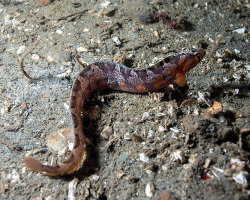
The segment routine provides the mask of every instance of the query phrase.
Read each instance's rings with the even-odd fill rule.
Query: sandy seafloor
[[[165,191],[161,199],[207,199],[228,199],[239,200],[248,199],[250,194],[249,181],[249,156],[250,146],[249,123],[249,5],[249,0],[168,0],[134,1],[124,0],[85,0],[55,0],[47,6],[41,6],[40,1],[8,0],[0,2],[0,117],[0,143],[0,199],[30,199],[34,200],[69,199],[156,199]],[[47,136],[63,128],[70,127],[68,112],[70,92],[75,79],[82,68],[75,58],[75,46],[83,63],[90,63],[103,60],[121,62],[130,67],[141,68],[149,66],[167,56],[194,48],[203,47],[207,53],[202,62],[187,75],[187,86],[182,89],[173,84],[171,89],[144,95],[116,92],[94,95],[89,104],[94,120],[91,130],[86,133],[94,145],[88,147],[89,157],[80,171],[67,177],[53,178],[27,170],[22,160],[27,156],[32,156],[46,163],[55,163],[66,158],[65,148],[60,146],[59,153],[52,148],[61,139]],[[34,46],[34,48],[24,59],[24,70],[37,81],[30,83],[21,73],[19,66],[21,57]],[[216,100],[222,107],[221,111],[205,119],[204,115]],[[36,46],[33,44],[40,39]],[[186,100],[186,104],[179,106]]]

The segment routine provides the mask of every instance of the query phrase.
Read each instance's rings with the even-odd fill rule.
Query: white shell
[[[154,195],[155,189],[153,184],[151,183],[147,183],[146,187],[145,188],[145,193],[147,197],[152,197]]]

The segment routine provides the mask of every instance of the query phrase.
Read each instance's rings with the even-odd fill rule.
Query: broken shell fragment
[[[140,153],[139,156],[140,161],[144,162],[148,162],[149,161],[149,157],[144,154],[145,153]]]
[[[204,112],[203,117],[206,119],[210,119],[214,117],[214,115],[215,115],[222,111],[222,104],[220,102],[216,101],[214,101],[213,106],[207,109],[205,113]]]
[[[161,132],[165,132],[167,130],[162,126],[161,125],[158,127],[158,131]]]
[[[175,162],[176,161],[180,160],[182,164],[183,163],[186,161],[185,154],[183,151],[179,150],[178,150],[174,152],[170,155],[170,159]]]
[[[76,198],[75,194],[76,192],[76,187],[79,181],[77,178],[75,178],[69,183],[68,188],[68,199],[75,199]]]
[[[117,178],[121,179],[124,175],[125,177],[125,173],[123,171],[119,171],[117,174]]]
[[[120,40],[117,36],[113,36],[112,39],[116,44],[117,45],[121,45],[121,41]]]
[[[147,183],[146,187],[145,188],[145,193],[147,197],[152,197],[154,195],[155,189],[153,184],[151,183]]]
[[[249,175],[248,172],[240,171],[242,172],[238,172],[240,173],[234,175],[233,177],[234,181],[242,185],[247,185],[248,184],[247,177]]]
[[[71,128],[63,128],[49,135],[46,140],[47,146],[54,151],[59,152],[59,155],[62,155],[66,153],[65,150],[66,150],[65,148],[71,149],[73,142],[73,132]]]
[[[100,132],[100,136],[106,140],[108,140],[110,137],[111,136],[113,135],[113,131],[111,127],[109,126],[105,126],[101,133]]]

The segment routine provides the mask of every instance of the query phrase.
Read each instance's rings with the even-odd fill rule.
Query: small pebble
[[[62,34],[64,32],[60,30],[60,29],[55,32],[58,34]]]
[[[116,44],[117,45],[121,45],[121,41],[120,40],[117,36],[113,36],[112,39]]]
[[[1,114],[2,115],[3,115],[9,110],[6,108],[1,108],[0,112]]]
[[[72,142],[68,143],[68,147],[69,151],[72,151],[74,148],[74,144],[75,143]]]
[[[132,134],[132,139],[137,142],[141,142],[139,143],[143,142],[143,138],[139,135],[135,133]]]
[[[89,32],[89,29],[88,28],[84,28],[82,32]]]
[[[108,7],[108,5],[112,2],[108,1],[103,1],[105,2],[101,3],[101,7],[104,8]]]
[[[41,94],[41,96],[44,100],[45,99],[49,97],[50,97],[51,93],[51,90],[47,89],[48,90],[44,90]]]
[[[159,34],[158,31],[154,31],[153,34],[156,38],[159,38]]]
[[[175,113],[176,115],[176,112],[172,104],[168,104],[167,107],[167,112],[170,117],[174,116]]]
[[[223,81],[226,82],[228,82],[229,79],[225,77],[223,77]]]
[[[163,171],[167,171],[169,167],[168,168],[168,164],[164,164],[166,165],[162,165],[162,167],[161,167]]]
[[[117,178],[121,178],[126,175],[125,174],[123,171],[119,171],[117,175]]]
[[[178,128],[176,127],[172,127],[174,128],[170,128],[171,131],[175,133],[179,133],[180,132]]]
[[[204,168],[208,168],[211,162],[211,158],[207,158],[204,165],[203,166]]]
[[[65,102],[64,104],[63,104],[65,109],[68,110],[69,110],[69,104]]]
[[[177,199],[174,195],[174,194],[167,190],[165,190],[165,191],[161,193],[161,194],[158,198],[157,200],[177,200]]]
[[[94,180],[96,182],[99,180],[100,176],[94,174],[90,176],[90,179]]]
[[[76,52],[87,52],[88,50],[88,49],[83,47],[79,47],[75,49],[78,51]]]
[[[198,158],[197,160],[198,154],[191,154],[188,160],[189,163],[193,164],[197,164],[198,162]]]
[[[41,5],[46,6],[50,4],[51,2],[51,0],[40,0]]]
[[[101,17],[106,16],[111,17],[109,16],[113,16],[116,10],[117,9],[113,7],[109,7],[111,8],[108,8],[100,12],[99,14]]]
[[[234,49],[234,51],[236,54],[240,54],[240,50],[236,49]]]
[[[22,53],[23,52],[25,52],[23,51],[27,48],[23,45],[19,47],[17,51],[17,53],[18,55]]]
[[[43,138],[47,137],[46,136],[46,133],[42,133],[40,137]]]
[[[210,119],[214,117],[214,115],[215,115],[219,113],[223,110],[222,105],[220,102],[216,101],[214,101],[213,106],[207,109],[203,115],[204,118],[206,119]]]
[[[147,138],[152,139],[154,138],[154,134],[153,130],[149,130]]]
[[[35,60],[39,60],[40,58],[41,57],[37,54],[32,54],[32,59]]]
[[[162,118],[167,115],[164,113],[156,113],[156,115],[158,118]]]
[[[144,112],[141,120],[144,121],[148,119],[149,119],[150,116],[148,112]]]
[[[49,54],[46,58],[47,62],[53,62],[53,59]]]

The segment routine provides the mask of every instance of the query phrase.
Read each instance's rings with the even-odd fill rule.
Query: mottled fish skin
[[[90,97],[91,94],[98,91],[111,90],[116,90],[134,93],[143,93],[155,91],[166,86],[175,81],[181,86],[185,85],[186,81],[185,74],[197,65],[202,60],[205,55],[205,51],[202,49],[192,49],[191,51],[173,56],[167,57],[154,65],[145,69],[135,69],[129,68],[124,65],[113,62],[106,61],[96,62],[87,66],[78,76],[71,91],[70,104],[70,117],[74,134],[74,147],[68,159],[56,165],[45,165],[33,158],[28,157],[24,159],[24,163],[30,170],[52,176],[59,176],[71,174],[81,168],[86,159],[87,154],[86,147],[86,138],[83,129],[83,119],[81,113],[86,99]]]

